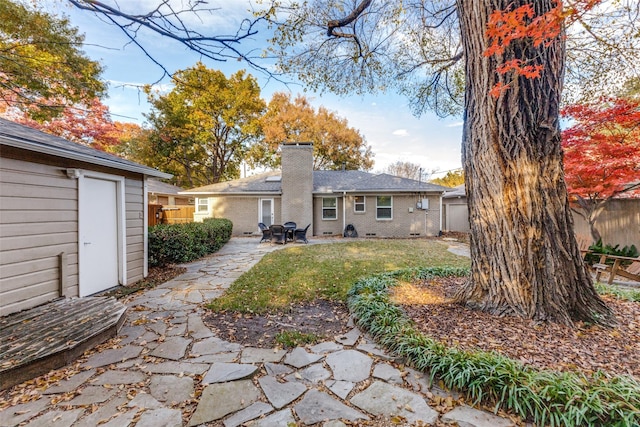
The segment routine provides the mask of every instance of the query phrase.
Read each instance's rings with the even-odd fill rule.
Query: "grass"
[[[446,244],[434,240],[422,239],[394,239],[392,240],[370,240],[340,243],[312,245],[298,245],[269,253],[261,261],[235,281],[223,296],[210,302],[209,308],[216,311],[229,310],[247,313],[263,313],[275,311],[293,303],[310,302],[320,298],[333,301],[346,301],[347,292],[356,281],[362,278],[380,273],[413,267],[429,266],[436,267],[441,266],[468,267],[470,262],[468,258],[455,255],[448,251]]]
[[[316,334],[310,333],[304,333],[296,330],[288,331],[284,330],[275,335],[275,341],[285,348],[294,348],[299,346],[303,346],[307,344],[314,344],[318,342],[322,338]]]
[[[602,295],[612,295],[619,299],[627,300],[634,302],[640,302],[640,289],[625,289],[627,288],[597,282],[595,284],[595,288],[598,293]]]

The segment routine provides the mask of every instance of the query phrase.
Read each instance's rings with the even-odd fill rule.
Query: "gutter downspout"
[[[439,200],[440,206],[439,217],[440,228],[439,235],[442,235],[443,225],[443,198],[444,192],[442,192]]]
[[[343,226],[342,228],[343,232],[342,232],[344,236],[344,231],[346,227],[346,191],[343,191]]]

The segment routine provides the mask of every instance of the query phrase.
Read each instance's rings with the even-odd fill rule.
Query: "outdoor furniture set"
[[[260,243],[264,241],[268,241],[272,243],[286,244],[288,242],[294,242],[301,241],[305,243],[309,243],[306,236],[307,231],[310,226],[310,223],[304,228],[297,228],[297,223],[289,221],[282,225],[276,224],[268,226],[261,222],[258,225],[263,234]]]
[[[592,252],[589,248],[591,244],[591,240],[583,236],[576,237],[583,259],[588,254],[600,256],[599,261],[591,266],[596,271],[596,281],[600,281],[601,273],[608,273],[608,284],[611,285],[615,277],[619,276],[632,281],[640,282],[640,257],[635,258],[631,257],[619,256]]]

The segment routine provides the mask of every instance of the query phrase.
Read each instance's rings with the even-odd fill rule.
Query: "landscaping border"
[[[418,370],[429,373],[432,379],[441,379],[446,387],[464,393],[475,404],[482,403],[492,405],[496,413],[499,408],[511,412],[538,425],[565,426],[636,426],[640,425],[640,382],[632,376],[612,376],[601,371],[591,375],[575,372],[559,372],[534,369],[494,352],[470,352],[447,346],[426,336],[417,330],[401,308],[390,300],[388,290],[402,281],[469,275],[468,268],[415,268],[380,274],[357,281],[348,293],[348,306],[358,325],[369,332],[378,343],[397,355],[403,357]]]

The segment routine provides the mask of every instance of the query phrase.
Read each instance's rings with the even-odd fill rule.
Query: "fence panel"
[[[614,199],[607,203],[604,209],[600,214],[596,222],[596,226],[600,233],[605,244],[620,245],[620,247],[629,246],[633,244],[640,250],[640,199]],[[587,223],[580,215],[573,213],[576,234],[591,237],[589,227]]]
[[[195,206],[164,206],[162,210],[163,218],[163,223],[170,224],[182,223],[186,223],[193,222],[194,218]]]

